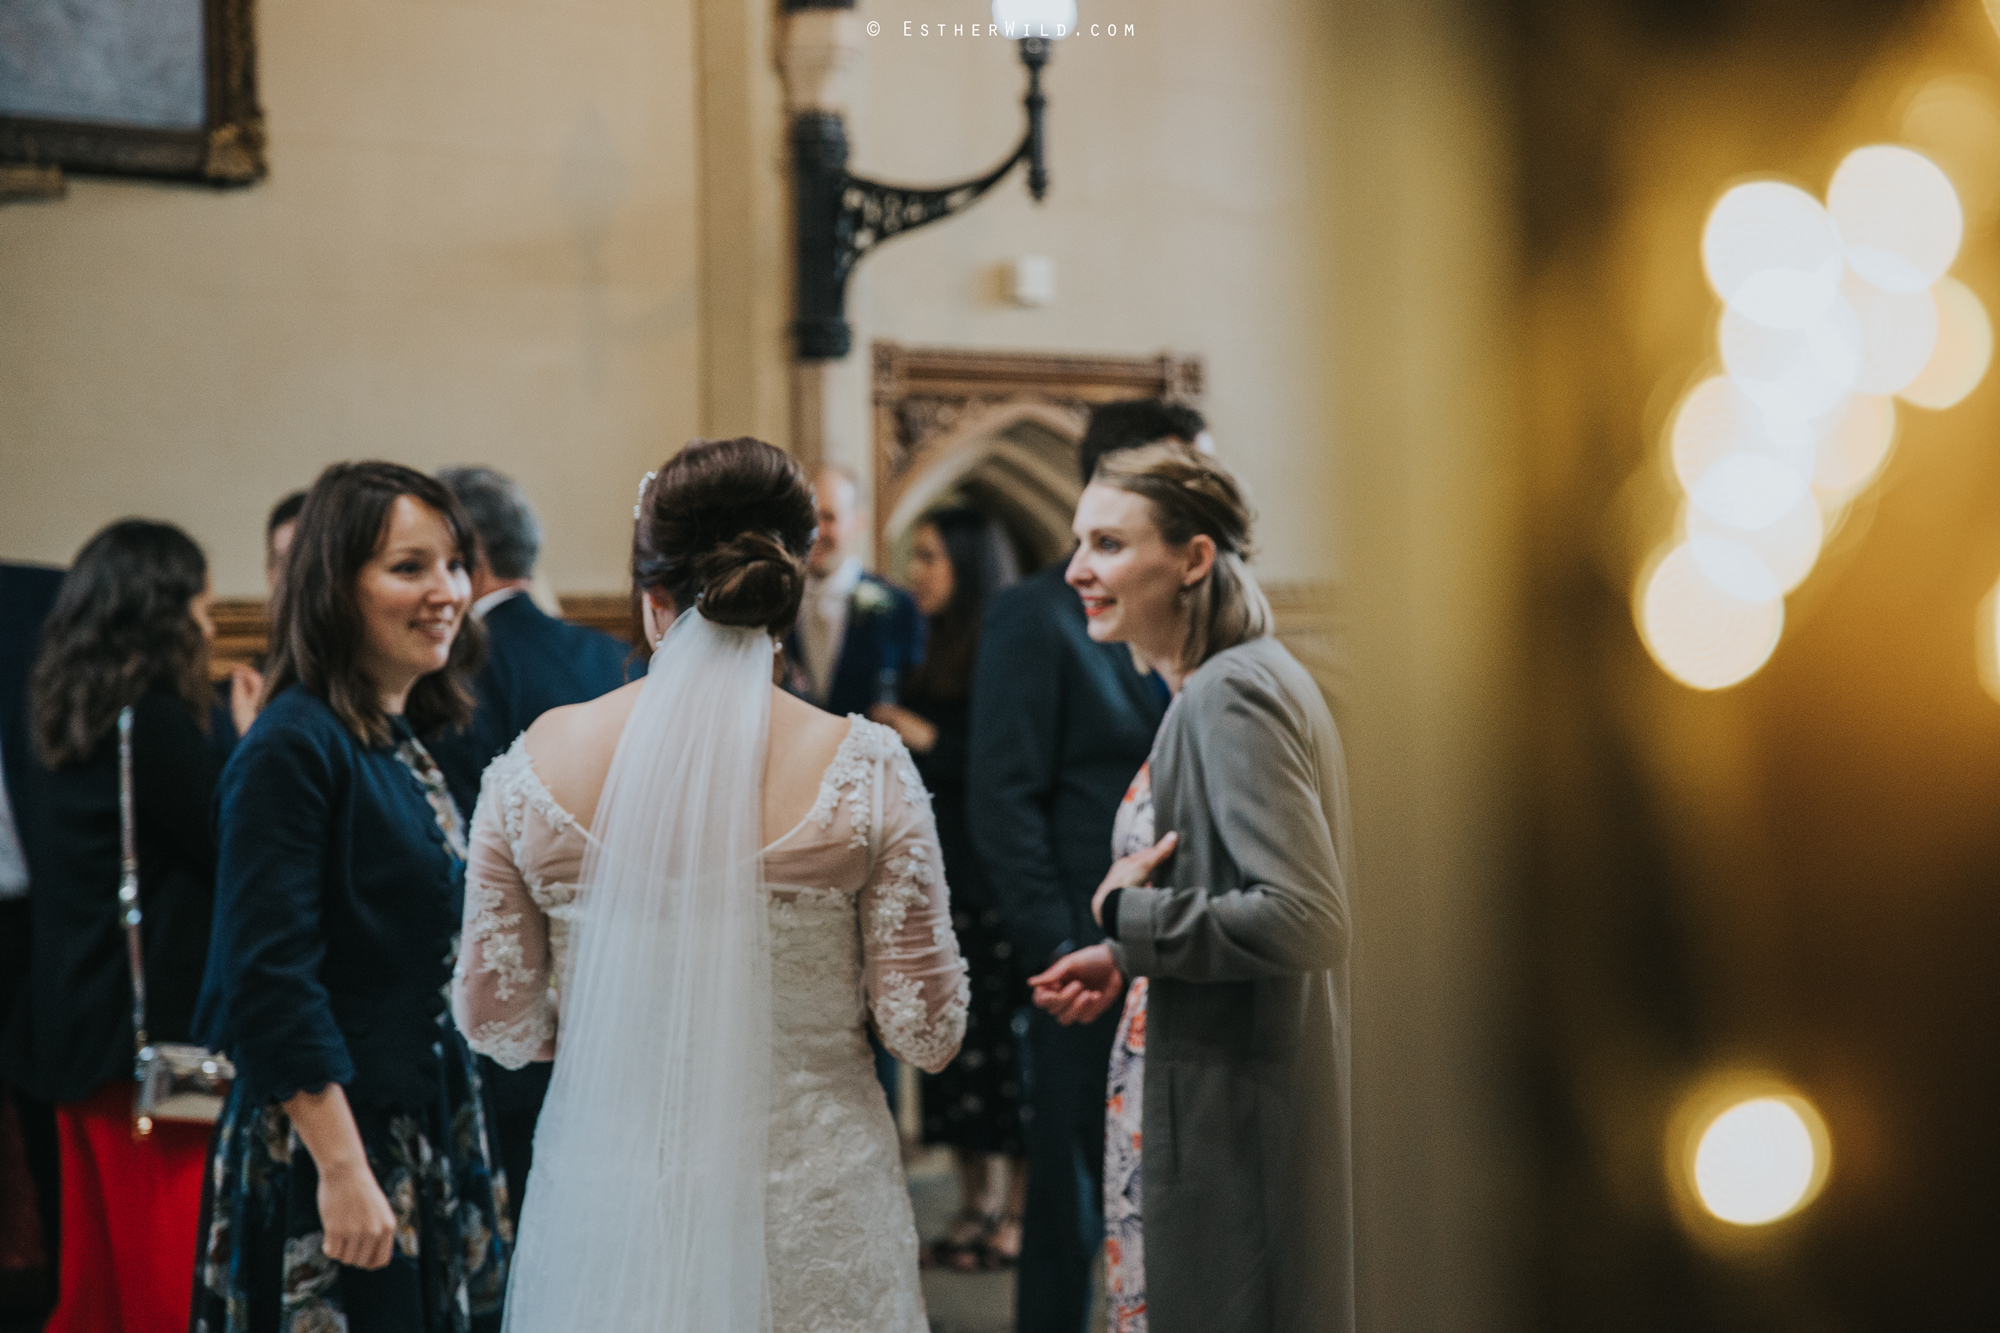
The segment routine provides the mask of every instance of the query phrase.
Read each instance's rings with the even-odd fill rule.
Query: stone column
[[[768,0],[695,0],[698,88],[701,260],[699,270],[700,371],[699,431],[708,438],[752,435],[783,446],[791,445],[787,326],[792,306],[791,234],[786,167],[786,127],[775,46],[784,37]]]
[[[778,61],[784,84],[790,148],[794,154],[808,150],[799,140],[800,126],[814,126],[814,151],[837,148],[844,158],[846,118],[851,104],[852,67],[861,41],[861,28],[851,0],[786,0]],[[790,370],[790,431],[793,454],[810,469],[828,460],[843,462],[861,474],[864,495],[869,488],[866,472],[861,466],[866,454],[841,437],[834,395],[840,362],[801,358],[795,335],[788,351]]]

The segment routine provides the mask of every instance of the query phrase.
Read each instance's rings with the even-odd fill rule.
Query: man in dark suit
[[[1159,676],[1139,674],[1125,646],[1091,642],[1081,601],[1064,580],[1065,564],[1057,564],[997,595],[986,613],[973,685],[967,800],[973,841],[986,863],[1002,917],[1028,972],[1041,971],[1063,955],[1103,939],[1089,911],[1090,899],[1112,862],[1111,835],[1118,804],[1149,752],[1169,695]],[[1020,1333],[1080,1333],[1088,1321],[1093,1262],[1102,1237],[1105,1079],[1119,1012],[1109,1012],[1093,1023],[1066,1028],[1034,1009],[1029,1010],[1028,1188],[1017,1282],[1016,1326]],[[1204,424],[1194,409],[1157,400],[1135,400],[1096,407],[1078,453],[1086,484],[1104,453],[1172,438],[1197,443]]]
[[[430,747],[458,806],[470,818],[484,771],[543,711],[600,697],[626,683],[630,646],[604,633],[550,617],[528,595],[543,536],[539,520],[520,485],[484,466],[440,470],[437,477],[461,500],[479,537],[480,549],[472,564],[473,615],[481,620],[487,633],[487,659],[475,682],[476,712],[469,726],[439,736]]]
[[[807,585],[797,626],[786,643],[791,670],[788,688],[835,714],[864,713],[875,702],[896,702],[902,682],[923,657],[926,624],[909,594],[862,570],[859,554],[868,536],[868,513],[860,504],[854,478],[839,467],[825,467],[814,481],[820,528],[807,557]]]
[[[475,681],[476,709],[469,725],[437,736],[429,747],[460,810],[470,819],[485,767],[546,710],[599,697],[626,683],[630,647],[606,634],[549,617],[528,596],[542,537],[540,522],[520,485],[485,466],[444,469],[437,476],[464,504],[481,546],[472,564],[473,614],[481,618],[487,633],[487,660]],[[536,1062],[518,1071],[506,1071],[482,1056],[479,1064],[494,1107],[499,1152],[508,1178],[510,1206],[516,1218],[532,1161],[533,1132],[553,1065]]]
[[[63,578],[63,570],[15,564],[0,564],[0,1029],[5,1029],[15,996],[27,976],[29,960],[28,870],[19,832],[32,798],[29,787],[34,771],[27,708],[29,680],[40,645],[41,632]],[[42,1249],[47,1262],[48,1295],[53,1296],[59,1234],[59,1163],[52,1108],[17,1089],[0,1085],[0,1096],[13,1099],[42,1225]],[[10,1191],[20,1183],[10,1178],[2,1182]],[[4,1310],[0,1318],[30,1312]]]

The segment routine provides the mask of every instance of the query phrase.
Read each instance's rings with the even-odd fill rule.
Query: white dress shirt
[[[831,574],[823,578],[808,577],[800,615],[800,643],[814,702],[823,706],[830,696],[834,673],[844,644],[852,597],[862,577],[862,567],[858,558],[849,557]]]
[[[519,587],[511,586],[496,590],[476,600],[470,608],[470,615],[475,619],[482,621],[493,607],[515,596],[526,595],[526,590]]]

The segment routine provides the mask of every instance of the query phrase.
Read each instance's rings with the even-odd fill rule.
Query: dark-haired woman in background
[[[162,1122],[144,1143],[133,1139],[133,986],[118,904],[121,838],[118,715],[133,707],[133,778],[149,1037],[187,1042],[208,941],[216,861],[209,813],[218,765],[204,738],[211,695],[207,672],[211,601],[204,553],[179,528],[156,522],[124,519],[87,542],[61,584],[30,685],[33,739],[44,771],[18,821],[31,869],[32,946],[29,974],[0,1047],[7,1078],[57,1106],[62,1180],[61,1297],[47,1329],[62,1333],[179,1329],[185,1322],[207,1135],[203,1126]]]
[[[432,478],[396,464],[369,462],[331,466],[308,493],[277,596],[263,712],[224,770],[219,789],[219,856],[213,937],[196,1025],[203,1040],[233,1056],[239,1075],[216,1132],[204,1199],[200,1267],[191,1324],[200,1333],[350,1328],[359,1333],[497,1328],[508,1250],[503,1181],[491,1170],[476,1077],[465,1045],[443,1010],[461,904],[465,845],[462,823],[419,737],[470,715],[466,685],[481,649],[469,620],[471,526],[450,492]]]
[[[938,1261],[959,1269],[1007,1266],[1019,1258],[1026,1169],[1020,1114],[1023,1095],[1020,1039],[1014,1025],[1029,999],[1024,976],[1003,927],[991,887],[970,838],[966,807],[971,678],[983,613],[990,596],[1016,579],[1017,568],[1004,531],[992,518],[971,507],[951,507],[925,515],[913,532],[907,583],[928,624],[927,658],[904,685],[902,705],[877,704],[868,716],[895,728],[910,750],[933,799],[958,945],[969,966],[972,995],[964,1044],[952,1065],[923,1083],[924,1141],[953,1147],[961,1180],[961,1209],[931,1251]]]

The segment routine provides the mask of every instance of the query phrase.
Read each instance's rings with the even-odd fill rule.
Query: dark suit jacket
[[[80,1101],[104,1083],[133,1075],[132,983],[118,903],[121,851],[117,736],[114,729],[82,763],[37,772],[21,832],[30,867],[31,961],[0,1046],[7,1078],[48,1102]],[[192,710],[169,686],[157,686],[134,706],[134,803],[146,967],[148,1036],[175,1043],[188,1040],[208,943],[216,861],[210,809],[218,765]]]
[[[1111,833],[1119,802],[1150,750],[1165,704],[1155,687],[1137,671],[1125,646],[1091,642],[1079,597],[1064,582],[1060,563],[998,594],[986,613],[974,681],[967,793],[973,841],[985,863],[996,901],[1026,964],[1036,971],[1058,956],[1103,938],[1089,912],[1090,899],[1111,864]]]
[[[476,713],[466,728],[450,730],[427,742],[458,806],[470,821],[484,769],[543,713],[553,708],[592,700],[625,684],[629,646],[603,633],[547,616],[524,592],[503,601],[486,613],[487,661],[475,681]],[[634,670],[643,670],[643,664],[634,659]]]
[[[825,708],[837,716],[865,712],[870,705],[884,701],[885,693],[899,699],[902,682],[923,658],[928,625],[909,593],[871,574],[864,574],[850,601],[845,633]],[[796,629],[785,644],[792,663],[803,663],[803,654]],[[792,672],[793,692],[803,694],[801,671]],[[894,678],[885,692],[885,673]],[[883,605],[865,606],[869,600]]]
[[[971,839],[966,794],[970,731],[970,698],[943,698],[908,690],[900,702],[936,727],[938,733],[933,748],[925,753],[912,753],[913,763],[931,796],[941,856],[954,912],[963,910],[975,913],[994,909],[990,881]]]
[[[11,793],[25,779],[31,760],[27,718],[27,686],[40,645],[40,633],[64,576],[64,570],[0,563],[0,758]]]
[[[211,944],[195,1024],[198,1040],[232,1054],[247,1095],[260,1104],[339,1082],[355,1102],[412,1109],[426,1104],[438,1087],[440,1040],[459,1040],[442,1016],[450,950],[462,916],[463,865],[450,855],[430,803],[391,748],[368,746],[347,731],[324,701],[295,684],[274,699],[232,754],[217,791],[219,861]]]
[[[62,569],[0,563],[0,782],[4,782],[19,825],[25,822],[24,804],[30,797],[33,767],[27,715],[27,685],[40,644],[41,631],[64,575]],[[29,904],[19,899],[0,904],[0,1030],[4,1030],[13,1000],[27,974],[29,951]]]

